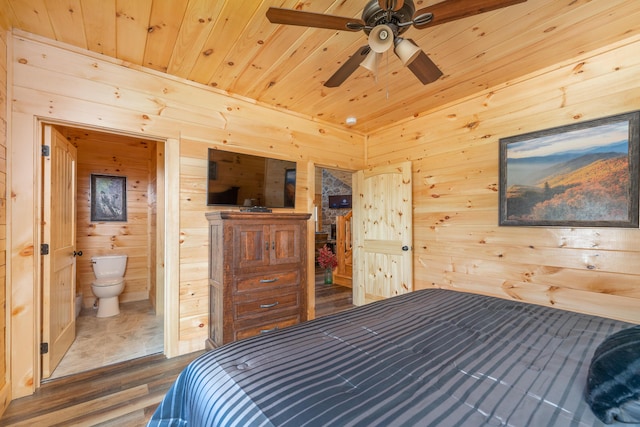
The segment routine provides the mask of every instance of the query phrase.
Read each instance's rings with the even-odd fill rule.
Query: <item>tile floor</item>
[[[76,339],[50,378],[53,379],[152,354],[163,352],[163,320],[161,316],[156,316],[149,301],[145,300],[120,304],[121,313],[117,316],[106,318],[96,318],[96,310],[89,308],[82,309],[76,321]]]

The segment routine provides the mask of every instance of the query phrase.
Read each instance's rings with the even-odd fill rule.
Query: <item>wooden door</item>
[[[412,220],[412,195],[411,162],[377,167],[357,172],[354,181],[353,229],[354,233],[353,246],[353,304],[359,305],[413,291]]]
[[[48,245],[48,249],[44,246],[42,259],[43,271],[42,280],[42,378],[49,378],[56,367],[75,339],[75,313],[76,273],[75,251],[76,233],[76,176],[77,158],[76,149],[54,127],[46,125],[44,131],[44,147],[49,146],[49,155],[43,155],[43,245]]]

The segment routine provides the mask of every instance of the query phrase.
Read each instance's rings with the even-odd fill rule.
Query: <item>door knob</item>
[[[408,251],[409,249],[409,247],[405,245],[406,246],[402,246],[402,251]]]
[[[74,258],[76,256],[82,256],[83,254],[83,252],[81,251],[74,251],[73,254]]]

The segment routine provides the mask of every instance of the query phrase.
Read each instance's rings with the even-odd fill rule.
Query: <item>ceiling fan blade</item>
[[[356,18],[351,18],[289,9],[270,7],[267,12],[266,15],[271,23],[291,25],[349,31],[359,31],[365,27],[364,21]]]
[[[391,10],[396,11],[400,10],[403,6],[404,4],[404,0],[379,0],[378,2],[381,9],[386,11],[387,10]]]
[[[422,50],[419,55],[407,66],[420,81],[425,85],[432,82],[436,81],[439,77],[443,75],[442,71],[435,65]]]
[[[371,50],[368,45],[360,48],[327,80],[323,85],[327,87],[337,87],[341,84],[358,68],[360,64]]]
[[[433,14],[433,19],[425,23],[415,23],[414,26],[419,29],[437,25],[474,15],[525,2],[527,0],[446,0],[436,4],[417,11],[414,15],[414,19],[422,15],[430,13]]]

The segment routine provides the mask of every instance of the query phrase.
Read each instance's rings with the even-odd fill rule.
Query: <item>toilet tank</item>
[[[109,256],[95,256],[91,258],[94,274],[97,279],[116,277],[123,277],[126,269],[127,255],[111,255]]]

